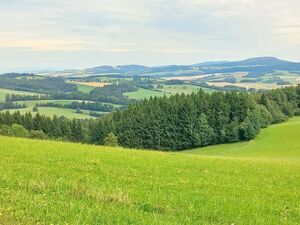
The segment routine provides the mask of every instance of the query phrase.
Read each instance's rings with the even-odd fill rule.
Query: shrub
[[[118,146],[118,139],[116,135],[113,133],[111,132],[105,137],[104,141],[104,145],[109,146],[114,146],[112,147],[117,146]]]
[[[43,131],[39,130],[32,130],[31,132],[30,130],[29,136],[30,138],[43,140],[48,138],[47,137],[47,136]]]
[[[28,137],[29,135],[29,133],[24,126],[17,124],[13,124],[11,128],[14,136],[19,137]]]
[[[2,125],[0,131],[0,135],[9,136],[14,136],[14,134],[11,127],[7,125]]]

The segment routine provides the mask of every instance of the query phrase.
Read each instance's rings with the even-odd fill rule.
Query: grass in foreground
[[[179,153],[174,154],[146,151],[129,150],[50,141],[38,141],[23,139],[0,137],[0,224],[159,224],[256,224],[282,224],[297,225],[300,219],[299,209],[300,165],[299,160],[289,160],[293,155],[289,150],[291,146],[281,149],[283,155],[287,154],[288,158],[282,159],[267,158],[270,152],[266,149],[265,158],[233,158],[206,156]],[[281,126],[289,133],[295,131],[287,129],[295,123],[291,122]],[[290,137],[285,135],[282,140]],[[300,140],[294,140],[299,145]]]

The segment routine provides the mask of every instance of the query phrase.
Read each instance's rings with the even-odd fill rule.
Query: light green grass
[[[79,92],[85,93],[89,94],[91,91],[95,89],[95,87],[93,87],[86,85],[76,84]]]
[[[89,115],[76,113],[76,110],[64,108],[48,107],[38,107],[38,112],[39,114],[51,117],[55,116],[53,115],[59,116],[63,116],[70,119],[76,118],[79,119],[87,119],[94,118]],[[31,112],[32,116],[33,115],[37,114],[37,112],[33,112],[33,107],[26,107],[28,108],[17,109],[5,110],[12,113],[18,111],[20,111],[21,114],[25,114],[27,112]]]
[[[287,155],[285,159],[276,159],[270,158],[268,149],[271,144],[266,140],[274,140],[280,137],[274,132],[260,137],[265,144],[264,154],[257,154],[265,158],[254,158],[250,151],[249,158],[245,157],[247,153],[242,149],[244,157],[237,158],[206,156],[179,153],[175,154],[146,151],[129,150],[50,141],[38,141],[23,139],[0,137],[0,224],[118,224],[197,224],[210,225],[214,224],[269,225],[281,224],[288,225],[297,225],[300,220],[299,206],[300,170],[299,160],[290,159],[294,154],[290,145],[281,147],[281,156]],[[300,121],[296,119],[285,124],[279,125],[275,129],[282,129],[289,134],[295,132],[294,123],[296,127]],[[290,136],[286,135],[280,139],[287,144]],[[292,137],[292,140],[299,144],[300,140]],[[273,146],[281,142],[277,140]]]
[[[269,128],[263,129],[256,139],[252,140],[248,142],[244,142],[229,144],[225,144],[200,148],[194,150],[184,151],[184,153],[198,154],[205,155],[218,156],[241,157],[268,157],[285,158],[300,159],[300,117],[294,117],[288,121],[288,122],[270,126]]]
[[[128,98],[137,99],[143,99],[157,96],[158,97],[163,97],[165,95],[169,95],[163,92],[156,91],[147,89],[139,88],[138,90],[134,92],[130,92],[124,93],[124,95],[130,97]]]
[[[199,91],[200,87],[188,84],[184,84],[180,85],[163,85],[163,88],[157,90],[160,90],[166,93],[171,94],[173,95],[178,93],[179,94],[183,93],[186,94],[197,93]],[[201,88],[203,91],[209,93],[213,92],[213,90],[208,88]]]
[[[12,94],[27,95],[39,95],[41,94],[31,92],[19,91],[12,90],[10,89],[1,89],[0,87],[0,102],[4,102],[5,100],[6,94]]]

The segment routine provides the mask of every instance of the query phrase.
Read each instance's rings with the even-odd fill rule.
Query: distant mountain
[[[255,58],[250,58],[245,60],[232,62],[228,62],[218,63],[214,64],[214,66],[221,67],[229,67],[248,66],[274,66],[278,65],[294,63],[292,62],[286,61],[273,57],[259,57]]]
[[[148,67],[143,65],[137,65],[133,64],[129,65],[125,65],[111,66],[107,65],[84,69],[85,70],[67,70],[59,72],[53,72],[52,75],[55,76],[76,77],[91,76],[116,75],[121,77],[124,76],[128,77],[133,76],[145,76],[149,77],[153,76],[157,77],[180,76],[188,76],[206,74],[212,74],[221,73],[228,74],[238,72],[246,72],[248,77],[259,77],[265,74],[273,73],[277,71],[286,71],[295,73],[300,75],[300,62],[292,62],[283,60],[273,57],[257,57],[255,58],[251,58],[239,61],[225,61],[205,62],[188,65],[172,65]]]

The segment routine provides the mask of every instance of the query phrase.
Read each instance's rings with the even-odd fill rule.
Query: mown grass
[[[269,128],[263,129],[256,139],[248,142],[243,142],[237,143],[212,146],[185,151],[184,153],[197,154],[203,155],[218,156],[241,157],[272,157],[281,158],[300,159],[300,117],[294,117],[288,121],[288,122],[270,126]]]
[[[4,102],[5,100],[6,94],[12,94],[27,95],[39,95],[38,93],[28,92],[23,91],[19,91],[8,89],[4,89],[0,88],[0,102]]]
[[[0,137],[0,224],[165,224],[264,224],[299,224],[300,216],[299,210],[300,164],[298,159],[294,158],[293,146],[283,146],[281,156],[277,158],[269,157],[269,147],[255,153],[262,158],[254,158],[254,153],[248,159],[244,153],[242,157],[232,157],[206,156],[178,153],[167,153],[133,150],[48,141],[39,141],[4,137]],[[284,130],[290,134],[294,132],[294,125],[300,122],[296,119],[281,125]],[[281,140],[288,139],[289,135],[285,135]],[[299,144],[300,140],[291,139]],[[275,141],[273,148],[280,142]],[[279,158],[284,155],[288,155],[283,159]],[[261,151],[267,151],[263,156]],[[269,136],[258,137],[263,139]]]

